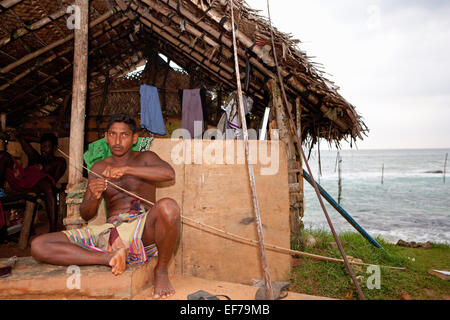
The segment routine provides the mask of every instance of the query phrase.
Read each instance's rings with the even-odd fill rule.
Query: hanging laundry
[[[160,102],[157,88],[152,86],[144,85],[140,86],[141,104],[141,128],[144,128],[150,132],[160,135],[165,135],[166,131],[164,121],[161,110]]]
[[[225,107],[225,112],[222,117],[218,124],[218,128],[223,134],[225,139],[243,139],[242,128],[241,130],[242,125],[240,120],[239,111],[239,107],[237,95],[237,91],[233,91],[229,96],[226,102]],[[243,100],[245,116],[251,111],[253,106],[253,100],[249,97],[243,95]]]
[[[187,89],[183,90],[182,109],[182,120],[181,127],[189,131],[192,138],[200,138],[203,133],[204,127],[204,121],[202,101],[201,94],[201,89]],[[194,130],[196,126],[198,130]]]

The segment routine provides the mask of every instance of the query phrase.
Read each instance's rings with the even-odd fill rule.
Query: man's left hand
[[[107,179],[118,179],[125,175],[128,168],[128,167],[125,166],[121,167],[115,167],[107,166],[105,170],[102,173],[103,176]]]

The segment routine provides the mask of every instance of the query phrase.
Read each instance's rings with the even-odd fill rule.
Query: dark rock
[[[396,245],[404,247],[413,248],[423,248],[427,249],[431,247],[432,246],[432,242],[429,241],[421,243],[413,242],[415,241],[407,242],[406,241],[399,239]]]

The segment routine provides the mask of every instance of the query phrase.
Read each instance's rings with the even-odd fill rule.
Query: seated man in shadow
[[[50,232],[55,232],[57,228],[57,194],[56,183],[63,175],[66,169],[66,162],[64,158],[55,156],[55,152],[58,144],[58,138],[53,134],[49,133],[43,135],[40,140],[41,153],[37,152],[25,138],[20,135],[15,134],[28,158],[28,166],[24,169],[7,151],[0,151],[0,192],[4,192],[3,188],[6,180],[14,191],[25,193],[31,192],[39,194],[44,194],[46,209],[49,222],[49,228]]]

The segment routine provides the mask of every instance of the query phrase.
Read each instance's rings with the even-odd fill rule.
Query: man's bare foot
[[[153,299],[165,299],[171,296],[175,293],[175,291],[171,284],[169,280],[167,268],[160,268],[156,267],[154,271],[154,279],[155,283],[154,286]]]
[[[126,250],[125,248],[121,248],[116,251],[115,252],[112,258],[110,259],[109,264],[112,268],[112,273],[117,276],[121,274],[125,271],[126,267],[126,263],[127,255]]]

